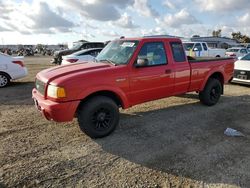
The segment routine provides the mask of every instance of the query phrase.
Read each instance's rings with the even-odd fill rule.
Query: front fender
[[[124,108],[125,109],[130,107],[130,105],[127,97],[125,93],[119,88],[114,87],[110,86],[106,85],[108,86],[103,85],[105,86],[98,86],[84,89],[84,91],[79,94],[77,98],[80,100],[84,99],[89,96],[95,93],[105,91],[111,92],[115,94],[120,100],[122,104],[122,108]]]

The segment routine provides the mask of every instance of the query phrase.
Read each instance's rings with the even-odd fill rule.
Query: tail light
[[[12,61],[12,63],[19,65],[22,67],[24,67],[24,63],[21,61]]]
[[[67,59],[65,60],[71,63],[74,63],[78,61],[78,59]]]
[[[230,54],[231,57],[235,57],[237,55],[235,54]]]

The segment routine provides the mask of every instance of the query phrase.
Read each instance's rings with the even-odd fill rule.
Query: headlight
[[[62,87],[55,86],[51,85],[48,85],[47,94],[47,96],[54,98],[62,98],[66,97],[66,93],[64,88]]]

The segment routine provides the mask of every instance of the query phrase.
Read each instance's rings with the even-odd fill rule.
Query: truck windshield
[[[194,43],[183,43],[183,44],[185,51],[188,51],[193,49]]]
[[[246,55],[242,58],[240,59],[243,60],[249,61],[250,59],[250,53]]]
[[[123,64],[127,64],[134,52],[139,42],[140,41],[124,40],[117,40],[109,43],[99,54],[96,58],[96,61],[107,61],[113,64],[118,65]]]

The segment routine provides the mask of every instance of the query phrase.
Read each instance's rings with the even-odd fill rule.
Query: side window
[[[172,51],[173,57],[176,63],[177,62],[184,62],[186,61],[186,57],[182,44],[178,42],[173,42],[171,43],[170,43]]]
[[[81,50],[86,49],[86,45],[84,43],[81,48]]]
[[[83,53],[81,53],[80,56],[87,55],[87,53],[85,52]]]
[[[97,43],[96,46],[96,48],[103,48],[104,46],[104,44],[102,43]]]
[[[208,46],[204,43],[202,43],[203,48],[206,52],[208,50],[207,47]]]
[[[92,51],[88,54],[95,57],[99,54],[99,51],[95,50]]]
[[[145,43],[141,49],[138,55],[138,59],[146,59],[147,61],[147,66],[162,65],[167,64],[167,60],[165,51],[164,46],[165,45],[161,42],[153,42],[151,43]]]
[[[197,51],[202,51],[202,48],[200,43],[196,43],[194,47],[194,49],[197,48]]]

